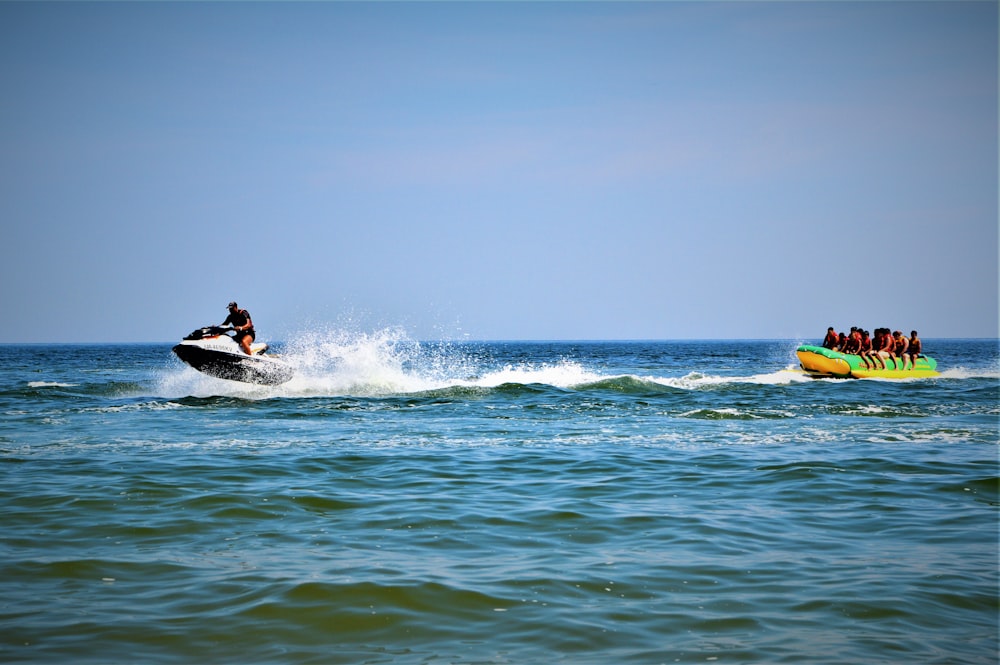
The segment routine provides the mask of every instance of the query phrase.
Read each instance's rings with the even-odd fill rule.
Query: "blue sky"
[[[923,337],[995,337],[998,331],[998,19],[996,2],[286,3],[2,3],[0,7],[0,215],[0,342],[170,341],[205,323],[222,321],[231,298],[252,311],[261,339],[287,339],[312,329],[401,327],[413,339],[576,339],[819,338],[828,325],[919,329]]]

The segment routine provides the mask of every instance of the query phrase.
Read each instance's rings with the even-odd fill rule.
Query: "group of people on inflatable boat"
[[[859,355],[865,364],[866,369],[886,368],[885,358],[900,359],[903,369],[913,369],[917,359],[922,354],[922,343],[916,330],[911,331],[911,335],[908,339],[899,329],[891,333],[889,328],[877,328],[872,336],[868,331],[858,327],[852,327],[849,335],[843,332],[837,333],[833,327],[829,327],[822,347],[846,354]],[[910,364],[907,368],[907,358]]]

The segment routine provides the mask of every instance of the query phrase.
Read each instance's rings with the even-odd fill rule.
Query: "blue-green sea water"
[[[998,654],[998,442],[1000,366],[997,340],[925,340],[925,351],[938,359],[942,377],[909,381],[813,380],[795,371],[795,341],[415,343],[394,332],[313,335],[278,348],[299,373],[283,387],[255,387],[206,377],[181,364],[166,345],[0,345],[0,663],[997,663]]]

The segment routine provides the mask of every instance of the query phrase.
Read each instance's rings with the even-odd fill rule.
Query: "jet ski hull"
[[[293,369],[283,361],[263,355],[248,355],[242,352],[237,344],[227,335],[195,340],[186,340],[174,346],[172,350],[182,361],[198,371],[218,378],[262,385],[279,385],[291,379],[294,373]]]

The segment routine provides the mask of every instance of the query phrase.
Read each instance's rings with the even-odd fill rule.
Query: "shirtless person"
[[[916,361],[922,351],[922,343],[916,330],[911,331],[911,336],[908,343],[908,352],[911,363],[911,371],[915,366]]]
[[[898,330],[893,333],[894,341],[894,353],[899,359],[900,369],[906,369],[906,355],[909,344],[907,338],[902,335],[901,331]]]

